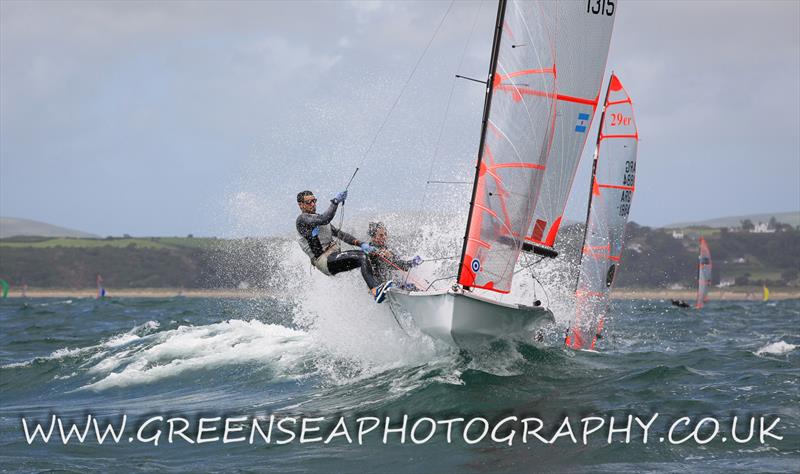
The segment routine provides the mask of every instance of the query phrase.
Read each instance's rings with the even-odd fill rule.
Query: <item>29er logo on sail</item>
[[[587,0],[587,13],[597,14],[604,14],[608,16],[612,16],[615,10],[615,0]]]

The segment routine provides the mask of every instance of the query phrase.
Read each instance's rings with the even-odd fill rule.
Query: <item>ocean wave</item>
[[[57,361],[80,356],[87,354],[94,353],[93,358],[104,355],[105,350],[122,346],[140,338],[143,335],[148,334],[158,329],[160,325],[157,321],[147,321],[147,322],[137,326],[126,332],[112,336],[98,344],[82,347],[72,348],[66,347],[55,350],[46,356],[38,357],[25,361],[18,362],[0,366],[0,368],[15,368],[29,366],[35,362]]]
[[[229,320],[224,322],[202,326],[183,326],[151,335],[141,346],[129,349],[101,360],[89,372],[105,374],[100,379],[81,388],[97,391],[117,387],[145,384],[191,372],[247,363],[260,363],[269,365],[280,379],[303,375],[302,363],[310,357],[312,340],[305,332],[258,321]]]
[[[797,345],[787,343],[783,341],[773,342],[762,347],[755,352],[755,354],[760,356],[765,354],[774,355],[781,355],[786,354],[792,351],[797,348]]]

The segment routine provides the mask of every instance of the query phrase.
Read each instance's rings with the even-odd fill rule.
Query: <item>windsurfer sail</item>
[[[708,293],[711,285],[712,267],[711,255],[707,244],[704,238],[700,236],[700,250],[698,262],[698,290],[695,308],[699,309],[703,308],[704,304],[708,299]]]
[[[638,133],[631,100],[617,76],[612,74],[610,78],[599,129],[590,184],[589,203],[576,292],[576,315],[575,322],[567,336],[566,345],[576,349],[585,348],[594,349],[607,315],[613,284],[621,262],[625,230],[635,186],[635,175],[638,145]]]

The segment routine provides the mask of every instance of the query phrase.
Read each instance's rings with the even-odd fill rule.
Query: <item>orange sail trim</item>
[[[544,165],[529,163],[503,163],[496,165],[490,165],[489,168],[493,170],[503,168],[521,168],[540,169],[544,171],[545,167]]]
[[[606,139],[613,138],[633,138],[637,140],[639,139],[638,132],[635,134],[617,134],[601,135],[600,138],[601,141]]]
[[[620,185],[600,184],[596,185],[600,188],[620,189],[623,190],[635,191],[635,186]]]
[[[491,249],[491,245],[479,239],[471,238],[469,238],[469,241],[474,242],[479,245],[484,247],[488,249]]]
[[[485,212],[489,213],[492,217],[497,218],[497,214],[492,210],[482,205],[476,203],[475,206],[476,207],[484,211]]]
[[[561,224],[562,216],[559,216],[553,223],[549,232],[548,233],[544,243],[551,248],[554,244],[554,242]]]
[[[527,95],[551,98],[561,101],[577,103],[591,106],[596,109],[599,101],[597,97],[593,99],[577,97],[561,94],[537,90],[524,87],[520,87],[515,85],[501,84],[497,84],[494,89],[510,92],[515,101],[520,101],[523,95]]]
[[[505,75],[496,72],[494,79],[495,85],[499,85],[501,81],[506,79],[532,74],[542,74],[549,73],[555,75],[556,73],[555,64],[552,68],[531,69],[513,72]]]
[[[592,195],[595,196],[600,196],[600,188],[595,178],[592,181]]]
[[[563,216],[559,216],[553,223],[546,237],[542,241],[542,235],[548,223],[542,220],[537,220],[532,231],[531,236],[525,237],[526,241],[543,246],[552,247],[560,226],[561,222]]]

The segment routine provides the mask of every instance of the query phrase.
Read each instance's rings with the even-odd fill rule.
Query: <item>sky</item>
[[[469,200],[469,185],[424,186],[426,179],[470,182],[478,145],[484,92],[480,84],[454,78],[454,74],[486,78],[496,3],[491,1],[254,1],[98,2],[1,0],[0,5],[0,215],[37,220],[101,235],[165,236],[170,235],[223,236],[288,234],[296,216],[295,193],[313,189],[323,201],[342,189],[358,166],[346,208],[348,215],[366,216],[388,212],[412,213],[431,208],[462,213]],[[633,99],[640,136],[636,191],[630,219],[651,226],[743,214],[800,210],[800,1],[643,2],[619,0],[606,76],[614,69]],[[567,217],[579,221],[585,213],[593,140],[588,142],[567,208]]]

